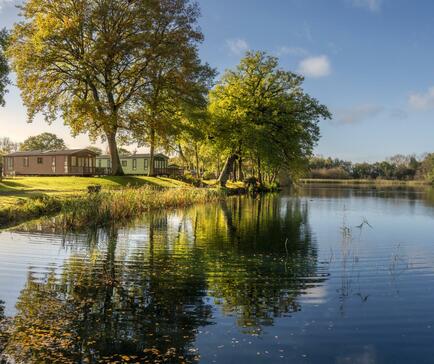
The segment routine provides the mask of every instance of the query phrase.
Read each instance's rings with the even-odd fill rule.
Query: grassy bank
[[[159,189],[154,186],[145,185],[140,187],[132,187],[115,190],[104,191],[99,193],[81,194],[76,196],[66,195],[34,195],[25,200],[20,200],[16,205],[0,209],[0,228],[16,225],[35,218],[58,215],[56,222],[65,228],[79,228],[89,226],[100,226],[114,221],[119,222],[126,222],[145,212],[152,210],[185,207],[193,204],[217,201],[225,196],[221,190],[213,189],[186,187]]]
[[[0,209],[7,207],[13,206],[26,200],[37,198],[42,194],[52,197],[62,198],[74,195],[74,196],[86,193],[88,185],[100,185],[103,191],[108,190],[117,190],[126,187],[131,187],[152,186],[158,188],[186,187],[190,186],[183,182],[169,178],[159,177],[133,176],[124,176],[120,177],[116,176],[96,177],[71,177],[20,177],[4,179],[0,181]]]
[[[300,184],[332,184],[355,185],[367,185],[390,186],[431,186],[431,183],[429,181],[423,180],[401,181],[397,180],[371,179],[320,179],[306,178],[299,181]]]

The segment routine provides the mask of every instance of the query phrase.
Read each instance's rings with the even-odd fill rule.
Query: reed
[[[28,200],[24,200],[16,206],[0,210],[0,227],[16,225],[22,222],[45,216],[59,215],[58,221],[66,228],[78,228],[86,226],[95,226],[107,224],[114,221],[119,222],[130,220],[148,211],[161,209],[180,208],[189,206],[195,203],[203,203],[216,201],[226,196],[224,192],[216,189],[202,188],[184,188],[160,189],[148,186],[133,188],[126,188],[119,190],[110,190],[105,192],[84,194],[73,197],[66,197],[62,198],[43,195],[34,197]]]
[[[358,185],[381,186],[430,186],[433,184],[427,180],[411,180],[407,181],[403,180],[395,180],[373,179],[332,179],[310,178],[304,178],[299,181],[300,184],[331,184],[354,185]]]

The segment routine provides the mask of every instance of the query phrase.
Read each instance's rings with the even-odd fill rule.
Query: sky
[[[304,88],[309,94],[328,106],[333,115],[333,119],[320,122],[321,138],[315,150],[316,154],[360,162],[381,160],[399,153],[420,155],[434,150],[434,2],[429,0],[198,0],[202,15],[198,23],[206,39],[200,46],[200,56],[221,74],[227,69],[235,67],[247,50],[260,50],[279,57],[281,68],[305,75]],[[31,125],[27,123],[26,111],[19,96],[19,90],[12,86],[6,98],[7,106],[0,109],[0,136],[7,136],[16,141],[22,141],[28,136],[47,131],[55,133],[64,138],[68,147],[84,147],[91,144],[85,134],[72,139],[67,127],[60,120],[48,126],[39,116]],[[0,0],[0,27],[11,27],[19,18],[15,0]]]

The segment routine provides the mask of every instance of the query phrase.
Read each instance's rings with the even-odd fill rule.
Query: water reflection
[[[112,227],[75,236],[63,235],[63,249],[69,253],[61,267],[47,266],[42,276],[29,269],[25,286],[16,302],[16,314],[3,329],[5,352],[18,361],[36,363],[150,362],[194,362],[200,360],[200,353],[194,345],[198,332],[205,327],[219,323],[216,316],[222,314],[235,317],[240,331],[252,335],[260,335],[264,327],[272,324],[276,318],[288,316],[301,309],[298,298],[302,293],[320,287],[327,278],[327,272],[318,270],[316,244],[309,225],[307,203],[295,198],[281,198],[270,195],[260,199],[233,198],[220,203],[194,207],[188,210],[148,215],[133,228]],[[39,224],[27,227],[27,232],[34,230],[56,236],[58,232],[52,227]]]

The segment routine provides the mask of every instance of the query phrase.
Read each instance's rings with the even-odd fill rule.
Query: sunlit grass
[[[87,177],[41,177],[25,177],[7,178],[0,181],[0,209],[14,205],[22,199],[27,199],[33,196],[41,193],[51,196],[64,196],[79,195],[86,192],[89,185],[99,185],[105,190],[120,189],[126,187],[138,187],[148,185],[163,188],[188,187],[189,185],[181,181],[164,177],[128,176]]]
[[[48,194],[33,192],[25,198],[17,197],[11,197],[0,207],[0,227],[15,225],[28,220],[46,216],[60,215],[59,223],[66,227],[79,227],[104,224],[115,221],[117,222],[130,220],[147,211],[159,209],[175,208],[188,206],[194,203],[201,203],[215,201],[225,196],[224,192],[218,189],[208,188],[198,188],[181,186],[176,188],[162,188],[156,185],[146,184],[141,186],[116,189],[107,189],[99,193],[86,193],[82,191],[78,193]],[[11,202],[15,198],[14,203]]]
[[[240,181],[235,182],[231,181],[227,181],[227,185],[226,183],[227,188],[241,188],[245,187],[244,182]],[[206,185],[213,187],[213,186],[217,186],[218,182],[217,180],[213,179],[211,180],[205,180],[202,182]]]

